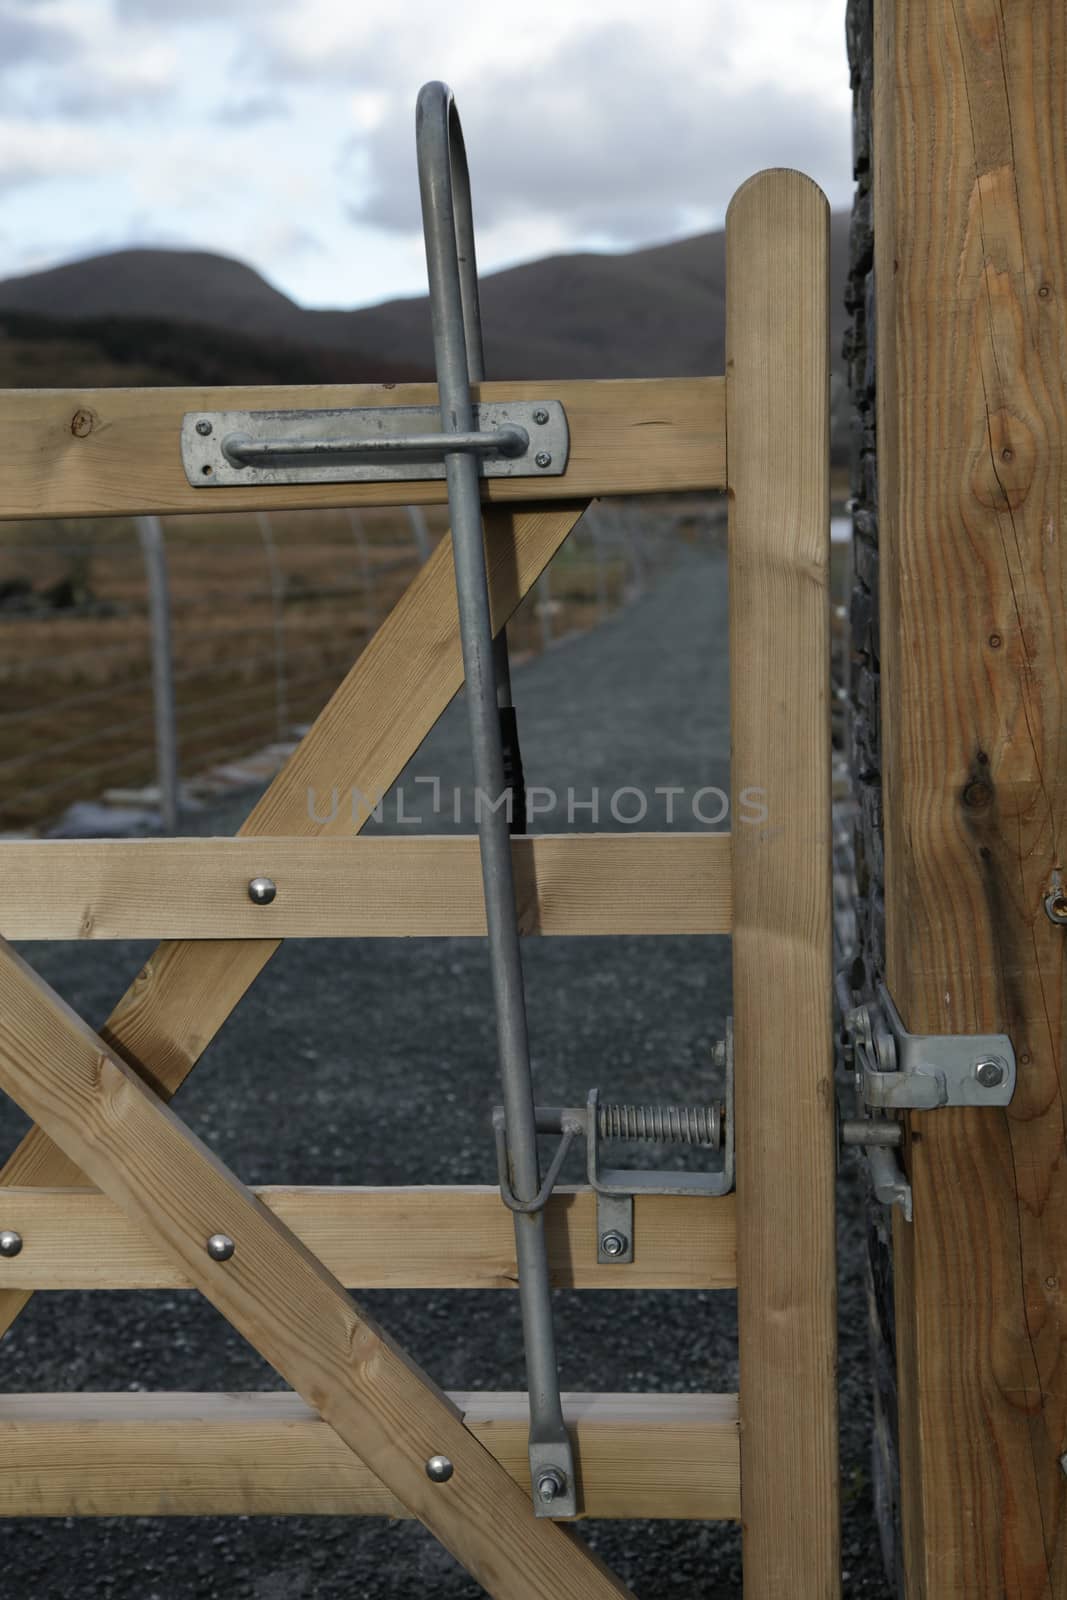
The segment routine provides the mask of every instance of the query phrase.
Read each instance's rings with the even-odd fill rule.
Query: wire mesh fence
[[[77,801],[149,808],[168,830],[211,770],[272,745],[283,745],[313,719],[447,528],[446,508],[428,508],[74,521],[0,526],[0,831],[47,831]],[[594,505],[508,626],[514,659],[548,648],[559,637],[594,625],[638,594],[669,561],[679,542],[705,525],[707,509],[615,501]]]

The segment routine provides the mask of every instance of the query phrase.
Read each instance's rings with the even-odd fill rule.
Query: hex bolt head
[[[994,1059],[989,1059],[978,1062],[975,1068],[975,1074],[978,1082],[983,1088],[992,1089],[999,1087],[1003,1083],[1005,1076],[1005,1069],[1001,1062]]]
[[[452,1461],[446,1456],[442,1454],[436,1454],[427,1459],[425,1466],[425,1470],[428,1477],[435,1483],[445,1483],[453,1476],[454,1468]]]
[[[206,1245],[207,1251],[213,1260],[220,1262],[228,1261],[235,1254],[235,1244],[233,1239],[224,1233],[217,1233],[210,1236]]]
[[[536,408],[533,413],[533,420],[540,425],[544,425],[548,423],[549,419],[549,414],[547,410],[543,408]]]
[[[202,437],[207,437],[211,435],[213,431],[213,425],[208,419],[201,419],[196,424],[196,433]]]
[[[600,1248],[602,1254],[615,1259],[625,1254],[628,1248],[629,1241],[624,1235],[617,1231],[610,1231],[601,1237]]]
[[[560,1470],[554,1467],[549,1467],[542,1470],[538,1476],[536,1486],[538,1498],[545,1504],[551,1504],[563,1493],[566,1487],[566,1478]]]
[[[538,451],[535,456],[536,465],[541,468],[548,468],[552,463],[552,457],[550,453],[546,451]]]
[[[248,894],[251,901],[257,905],[269,905],[276,899],[277,887],[273,880],[268,877],[256,877],[248,883]]]
[[[0,1257],[13,1258],[19,1255],[23,1247],[23,1241],[21,1235],[15,1230],[5,1229],[0,1232]]]

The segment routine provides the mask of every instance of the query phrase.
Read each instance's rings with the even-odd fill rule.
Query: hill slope
[[[555,256],[490,275],[482,279],[482,305],[489,375],[539,378],[692,375],[723,370],[724,240],[720,231],[626,254],[580,254]],[[364,374],[370,379],[396,369],[427,371],[433,366],[426,298],[398,300],[354,311],[304,309],[242,263],[206,252],[130,249],[0,282],[0,309],[74,320],[89,318],[164,319],[254,339],[357,353],[375,369]],[[837,364],[845,319],[843,297],[847,257],[848,215],[831,219],[831,323],[833,359]]]

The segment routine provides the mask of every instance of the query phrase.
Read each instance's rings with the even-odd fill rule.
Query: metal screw
[[[1055,888],[1045,897],[1044,906],[1046,914],[1050,921],[1057,925],[1067,925],[1067,893],[1061,888]]]
[[[543,408],[536,408],[533,413],[533,420],[540,425],[545,425],[549,420],[549,414],[547,410]]]
[[[13,1258],[21,1252],[23,1245],[22,1236],[16,1231],[6,1229],[0,1232],[0,1256],[7,1258]]]
[[[612,1258],[624,1255],[628,1247],[628,1239],[618,1231],[611,1231],[602,1236],[600,1243],[601,1253]]]
[[[426,1474],[433,1482],[440,1483],[446,1482],[452,1477],[454,1470],[453,1464],[449,1458],[442,1454],[435,1454],[426,1461],[425,1466]]]
[[[209,1255],[218,1262],[228,1261],[235,1253],[235,1243],[228,1235],[221,1233],[215,1233],[207,1241],[207,1250]]]
[[[546,1504],[550,1504],[564,1492],[566,1485],[566,1478],[560,1470],[554,1467],[549,1467],[540,1472],[538,1476],[536,1486],[539,1499]]]
[[[258,905],[267,905],[273,902],[276,897],[277,891],[275,882],[267,877],[256,877],[248,884],[248,894],[251,901]]]
[[[546,468],[550,466],[552,462],[552,457],[550,453],[546,451],[538,451],[535,456],[535,460],[537,467]]]
[[[985,1088],[992,1089],[1001,1085],[1004,1081],[1005,1071],[1002,1063],[994,1059],[988,1059],[978,1062],[975,1068],[975,1075],[980,1085]]]
[[[203,437],[211,436],[213,429],[213,425],[208,419],[201,419],[196,424],[196,430],[197,434]]]

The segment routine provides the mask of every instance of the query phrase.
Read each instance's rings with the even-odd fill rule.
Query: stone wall
[[[871,137],[871,91],[873,72],[873,0],[847,0],[846,27],[853,96],[853,149],[856,186],[850,237],[850,271],[846,298],[852,321],[845,342],[852,410],[853,579],[850,603],[849,725],[855,885],[855,944],[837,984],[841,1006],[870,998],[884,974],[884,867],[879,706],[879,658],[877,467],[875,415],[875,320]],[[869,1336],[875,1419],[872,1453],[873,1492],[887,1572],[903,1596],[899,1526],[899,1481],[892,1268],[888,1212],[870,1198],[867,1204]],[[859,1330],[843,1330],[843,1337],[859,1337]]]

